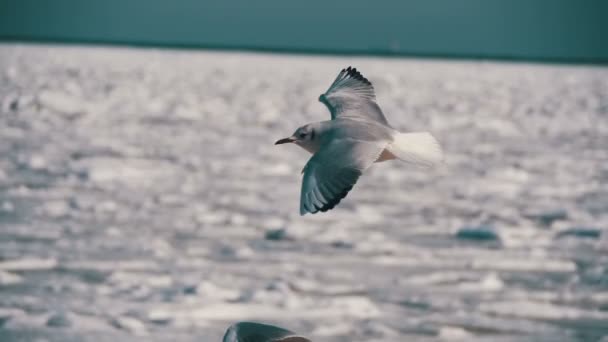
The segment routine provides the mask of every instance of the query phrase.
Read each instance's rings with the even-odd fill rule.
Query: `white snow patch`
[[[48,270],[57,267],[58,263],[56,259],[37,259],[33,258],[29,259],[19,259],[3,261],[0,261],[0,270],[9,271],[25,271]]]
[[[508,271],[535,271],[554,272],[567,273],[576,271],[576,266],[574,262],[569,260],[559,260],[537,259],[532,258],[520,259],[513,258],[509,259],[487,258],[482,259],[476,259],[471,262],[471,267],[474,269],[482,269]]]
[[[464,329],[459,327],[449,326],[443,326],[439,329],[438,338],[441,340],[452,341],[461,340],[465,340],[470,341],[473,337],[473,335]]]
[[[586,319],[601,320],[608,320],[608,313],[599,311],[585,310],[580,308],[567,306],[557,305],[541,302],[535,302],[527,300],[525,301],[513,301],[481,303],[479,309],[483,312],[492,314],[524,318],[555,320],[561,320],[565,319],[574,320]]]
[[[18,284],[22,282],[24,278],[20,276],[20,275],[0,270],[0,286],[5,286]]]
[[[70,211],[70,206],[68,202],[61,200],[54,200],[44,203],[40,211],[51,218],[57,219],[67,217]]]
[[[86,104],[80,99],[71,95],[60,92],[48,90],[45,90],[38,94],[38,100],[41,105],[53,111],[64,114],[69,115],[74,115],[82,113],[86,110]]]
[[[237,299],[241,294],[239,290],[222,287],[216,285],[208,281],[203,281],[197,285],[195,289],[196,293],[207,298],[215,300],[228,301],[233,301]]]

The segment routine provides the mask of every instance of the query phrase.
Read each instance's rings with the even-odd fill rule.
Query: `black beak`
[[[288,143],[292,143],[296,140],[294,138],[290,137],[286,138],[284,138],[279,140],[275,142],[275,145],[283,144]]]

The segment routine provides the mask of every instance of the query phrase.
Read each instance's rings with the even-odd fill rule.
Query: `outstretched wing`
[[[282,328],[270,325],[252,322],[238,322],[229,327],[224,335],[223,342],[309,342],[311,341],[290,331]]]
[[[361,75],[361,73],[355,68],[348,67],[340,72],[335,80],[326,92],[319,97],[319,101],[325,104],[330,111],[332,120],[338,117],[349,117],[376,121],[388,126],[388,122],[376,102],[374,89],[370,81]]]
[[[333,208],[345,197],[355,184],[362,173],[376,161],[386,146],[386,142],[373,142],[350,139],[336,139],[321,148],[308,162],[303,170],[304,174],[302,184],[300,206],[300,214],[324,212]]]

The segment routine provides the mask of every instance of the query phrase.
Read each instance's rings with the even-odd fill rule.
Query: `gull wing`
[[[322,147],[308,162],[304,168],[300,204],[300,211],[301,215],[308,213],[314,214],[320,211],[324,212],[333,208],[347,195],[363,172],[377,160],[387,144],[386,142],[368,142],[347,138],[345,139],[335,139]]]
[[[326,92],[319,97],[319,101],[325,104],[331,113],[331,118],[346,117],[377,121],[385,125],[389,126],[388,122],[378,105],[376,101],[374,89],[370,81],[366,78],[355,68],[348,67],[340,72],[335,80]]]
[[[309,342],[311,341],[290,331],[282,328],[270,325],[252,322],[239,322],[229,327],[224,335],[223,342]]]

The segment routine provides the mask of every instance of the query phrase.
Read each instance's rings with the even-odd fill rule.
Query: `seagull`
[[[350,191],[364,171],[376,162],[381,162],[395,159],[425,167],[430,167],[440,164],[443,160],[442,150],[436,139],[428,132],[401,133],[390,125],[376,101],[375,92],[371,82],[355,68],[349,67],[342,70],[326,92],[320,95],[319,100],[329,109],[331,120],[311,123],[301,126],[289,137],[278,140],[275,144],[293,143],[313,154],[302,171],[303,175],[300,202],[300,214],[323,212],[333,209]]]
[[[270,325],[252,322],[239,322],[230,326],[227,330],[223,338],[222,342],[311,342],[309,339],[299,336],[288,330],[278,327]]]

